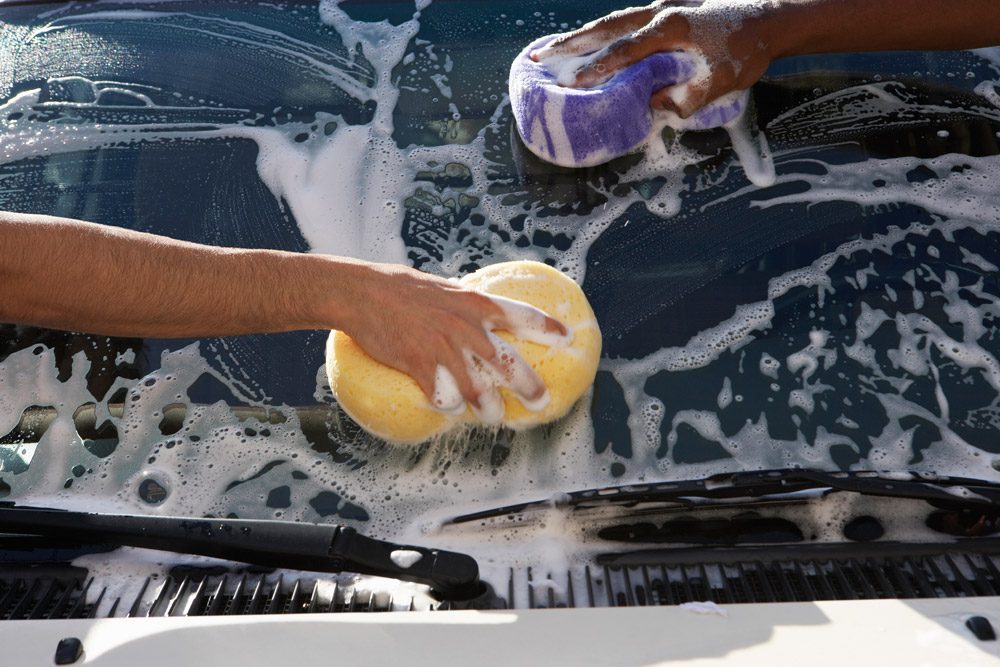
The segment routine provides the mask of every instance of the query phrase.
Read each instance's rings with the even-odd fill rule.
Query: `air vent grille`
[[[364,612],[415,610],[419,607],[430,608],[429,604],[419,605],[414,595],[399,597],[385,591],[362,590],[350,584],[344,585],[333,579],[317,580],[244,574],[200,577],[190,575],[178,578],[171,576],[156,584],[149,578],[124,615],[129,616],[192,616]]]
[[[511,571],[507,588],[486,607],[534,608],[675,605],[687,602],[713,601],[720,604],[828,600],[942,598],[1000,595],[1000,555],[952,550],[942,553],[913,556],[887,556],[706,561],[591,565],[556,576],[540,577],[530,569]],[[58,619],[114,616],[123,617],[382,612],[450,609],[452,605],[438,602],[410,586],[387,587],[346,576],[323,578],[257,573],[186,572],[163,576],[150,576],[134,591],[109,594],[109,582],[87,578],[81,569],[20,566],[0,570],[0,619]]]
[[[85,582],[73,577],[41,576],[25,576],[9,578],[0,573],[0,620],[57,619],[84,618],[92,617],[103,600],[104,590],[98,591],[95,597],[88,603],[88,596],[91,592],[92,580]]]
[[[1000,557],[975,553],[950,553],[930,556],[889,558],[882,557],[815,560],[797,559],[784,560],[655,564],[586,567],[580,577],[571,572],[564,581],[547,578],[543,581],[532,580],[529,571],[526,600],[517,600],[517,591],[522,588],[513,583],[508,589],[508,601],[513,600],[513,606],[544,607],[673,605],[697,601],[710,601],[722,604],[830,600],[936,598],[989,596],[1000,595]],[[518,573],[512,572],[511,581],[516,582]]]

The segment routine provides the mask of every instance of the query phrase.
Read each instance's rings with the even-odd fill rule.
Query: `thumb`
[[[681,118],[686,119],[718,97],[719,95],[712,96],[707,83],[698,84],[690,83],[663,88],[652,95],[650,103],[652,108],[675,113]]]

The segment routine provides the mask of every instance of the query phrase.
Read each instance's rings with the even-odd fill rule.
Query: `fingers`
[[[462,414],[467,402],[483,423],[500,423],[504,413],[504,401],[497,388],[506,387],[530,410],[539,410],[547,405],[549,398],[545,385],[531,367],[511,345],[492,333],[492,329],[507,330],[521,339],[548,346],[569,344],[569,333],[564,325],[533,306],[522,302],[472,291],[462,290],[438,304],[449,304],[431,317],[424,311],[420,324],[427,327],[427,333],[416,346],[407,346],[405,370],[415,379],[435,410],[452,415]]]
[[[683,84],[662,89],[653,94],[650,104],[652,108],[675,113],[681,118],[686,119],[712,101],[708,84]]]
[[[430,395],[432,406],[437,410],[444,413],[454,415],[459,414],[464,411],[465,399],[453,374],[444,365],[438,365],[435,372],[433,388]]]
[[[718,63],[714,68],[710,77],[706,80],[693,81],[686,83],[661,89],[652,95],[650,104],[652,108],[676,113],[681,118],[686,119],[707,105],[715,101],[724,95],[733,92],[737,86],[737,80],[735,72],[731,64],[727,63]]]
[[[604,81],[614,73],[655,53],[674,50],[682,46],[681,38],[687,33],[687,20],[678,14],[672,12],[646,25],[629,36],[622,38],[610,45],[607,49],[578,72],[575,83],[576,87],[591,87]]]
[[[503,329],[521,339],[547,346],[564,346],[570,342],[570,334],[564,325],[541,310],[523,302],[499,296],[477,293],[494,312],[487,314],[482,323],[484,337],[468,337],[470,348],[466,350],[466,364],[473,388],[478,396],[478,404],[473,403],[473,411],[484,423],[499,423],[503,415],[503,401],[495,387],[505,387],[512,391],[529,410],[536,411],[543,409],[549,403],[549,395],[545,384],[513,346],[492,333],[492,329]]]
[[[428,395],[435,410],[452,415],[462,414],[467,402],[483,423],[496,424],[503,420],[504,404],[497,387],[507,387],[530,409],[538,403],[542,407],[548,402],[545,385],[512,346],[480,326],[472,325],[470,331],[453,331],[453,337],[438,348],[434,355],[439,359],[435,369],[433,387]]]
[[[517,352],[511,345],[501,339],[493,333],[488,333],[490,338],[496,350],[496,354],[493,359],[488,360],[493,369],[499,374],[499,384],[513,391],[528,410],[537,411],[542,409],[549,403],[549,395],[544,383],[531,367]]]
[[[478,400],[478,405],[472,404],[473,411],[484,424],[499,424],[504,414],[504,405],[503,400],[496,388],[496,372],[488,366],[482,357],[473,353],[466,353],[466,359],[467,367],[475,369],[471,372],[472,381],[475,388],[479,393]]]
[[[620,39],[647,24],[660,9],[656,6],[652,5],[648,7],[638,7],[623,9],[586,24],[579,29],[561,36],[530,55],[533,60],[538,61],[553,57],[577,56],[595,52],[610,42]]]
[[[464,405],[466,401],[475,410],[481,408],[481,400],[483,395],[493,390],[494,383],[489,380],[488,374],[483,371],[481,363],[477,364],[473,359],[474,355],[467,350],[454,346],[450,349],[443,351],[445,363],[437,367],[446,369],[445,380],[449,376],[453,379],[458,396],[457,405],[454,404],[455,397],[453,393],[445,395],[452,400],[451,406],[452,414],[459,414],[464,411]],[[449,387],[445,386],[446,392]]]
[[[453,362],[450,368],[440,363],[436,368],[434,386],[431,396],[432,407],[441,412],[456,415],[464,411],[465,402],[469,403],[482,422],[489,424],[500,423],[504,413],[503,400],[496,388],[502,386],[512,391],[529,410],[536,411],[545,408],[550,399],[547,389],[540,378],[512,346],[490,332],[489,339],[492,345],[492,354],[486,357],[465,350],[463,362],[456,367]]]
[[[651,98],[650,105],[654,110],[669,112],[673,113],[683,118],[687,117],[682,115],[681,110],[674,101],[667,88],[664,88],[654,93]]]
[[[499,308],[502,316],[488,321],[488,328],[506,330],[519,338],[547,346],[558,346],[567,344],[569,340],[568,330],[562,323],[549,316],[545,312],[526,303],[503,297],[486,295],[488,299]]]
[[[425,338],[423,344],[399,355],[396,359],[383,362],[409,375],[417,384],[428,400],[432,408],[445,414],[458,415],[464,412],[466,402],[477,407],[483,388],[475,385],[464,358],[461,347],[444,336],[430,336]],[[483,334],[483,339],[487,341],[487,349],[492,351],[492,347]],[[409,361],[403,364],[398,363],[404,359]]]

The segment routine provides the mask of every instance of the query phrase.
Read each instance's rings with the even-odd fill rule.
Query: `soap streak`
[[[554,504],[513,527],[504,520],[458,530],[443,523],[458,513],[610,483],[606,469],[613,461],[625,469],[615,483],[690,478],[731,470],[788,465],[833,467],[832,448],[860,449],[854,439],[821,427],[813,438],[773,436],[764,413],[733,431],[721,418],[738,405],[736,383],[758,374],[762,394],[775,385],[796,411],[816,410],[828,391],[826,359],[854,360],[868,375],[893,387],[876,397],[888,420],[857,467],[907,468],[914,453],[916,431],[900,423],[910,416],[939,428],[941,437],[923,450],[920,468],[995,480],[990,460],[952,428],[957,407],[941,386],[945,365],[1000,390],[997,358],[984,336],[986,318],[1000,316],[1000,304],[984,283],[964,285],[938,265],[908,279],[934,282],[933,289],[915,287],[912,308],[891,312],[865,305],[850,326],[852,341],[838,344],[827,326],[789,354],[762,354],[759,363],[746,365],[702,406],[680,410],[646,391],[651,376],[717,367],[750,348],[775,323],[775,302],[790,296],[811,300],[820,314],[835,295],[831,273],[837,264],[861,261],[853,279],[875,285],[889,253],[940,233],[950,245],[963,234],[995,239],[1000,218],[995,187],[1000,159],[951,154],[935,158],[872,159],[841,165],[808,158],[823,174],[802,173],[802,150],[777,150],[774,155],[776,175],[740,156],[746,176],[773,178],[774,190],[746,184],[706,206],[744,200],[758,208],[846,201],[868,209],[910,203],[938,216],[933,225],[914,224],[844,244],[803,267],[771,278],[766,299],[738,305],[733,315],[674,345],[640,359],[605,359],[602,366],[623,389],[633,454],[596,453],[588,395],[566,418],[548,429],[470,437],[466,433],[418,451],[387,447],[358,436],[330,402],[322,378],[315,383],[323,428],[340,449],[320,451],[303,433],[315,413],[254,398],[248,386],[205,362],[204,342],[169,351],[139,380],[118,379],[107,395],[126,390],[122,416],[116,416],[86,388],[90,364],[82,353],[73,357],[69,380],[59,380],[54,349],[16,351],[0,362],[0,433],[8,433],[32,406],[52,406],[58,414],[33,453],[35,463],[21,474],[3,474],[14,499],[84,510],[277,518],[262,500],[275,487],[289,485],[291,505],[279,515],[282,520],[336,521],[355,525],[373,536],[466,551],[481,560],[484,577],[500,589],[513,567],[518,605],[526,604],[527,567],[533,567],[537,590],[587,590],[580,567],[591,554],[608,547],[589,532],[591,525]],[[40,89],[22,91],[0,107],[0,161],[7,164],[40,156],[133,146],[143,142],[247,140],[258,146],[257,172],[276,198],[285,200],[312,249],[388,261],[408,261],[401,235],[404,199],[415,192],[414,174],[453,162],[468,166],[472,183],[464,192],[487,222],[506,232],[524,205],[494,193],[488,149],[510,112],[502,94],[487,125],[464,144],[397,147],[392,137],[399,87],[392,75],[418,48],[419,16],[397,26],[353,21],[333,2],[323,2],[319,14],[341,36],[346,54],[359,47],[372,64],[373,79],[351,58],[223,18],[121,9],[54,18],[35,38],[95,21],[157,19],[192,34],[246,44],[257,34],[264,49],[287,55],[357,99],[379,103],[370,123],[350,126],[338,115],[319,112],[313,121],[257,128],[248,109],[164,103],[155,87],[122,81],[92,82],[95,100],[103,89],[131,95],[142,107],[109,107],[95,103],[39,101]],[[672,225],[686,189],[682,171],[705,157],[657,133],[639,163],[619,175],[623,188],[597,187],[608,203],[590,212],[540,216],[541,205],[532,203],[530,229],[573,234],[569,250],[525,248],[494,242],[488,260],[547,258],[579,282],[584,280],[589,246],[637,204]],[[816,115],[839,103],[842,113],[825,117],[825,131],[863,129],[885,122],[886,109],[913,116],[954,113],[956,108],[919,104],[886,82],[839,91],[788,110],[771,123],[787,135],[817,131]],[[823,541],[838,539],[845,520],[876,506],[842,500],[794,512]],[[79,406],[93,403],[98,423],[111,422],[121,437],[114,455],[100,460],[88,450],[72,419]],[[224,402],[194,406],[185,392],[206,373],[247,405],[281,414],[273,423],[247,417]],[[682,427],[718,444],[732,459],[680,464],[674,456]],[[881,499],[876,507],[896,516],[886,539],[927,537],[911,504]],[[134,493],[138,481],[151,475],[183,493],[170,493],[161,506],[147,505]],[[904,372],[934,384],[934,400],[928,407],[906,398]],[[157,431],[167,405],[186,403],[182,429],[168,437]],[[996,268],[978,245],[962,246],[962,267],[985,272]],[[432,269],[455,276],[468,259],[456,243]],[[898,337],[898,346],[880,360],[871,339],[880,328]],[[952,329],[923,315],[924,299],[945,304]],[[321,515],[309,502],[325,492],[338,513]],[[938,177],[915,185],[904,175],[921,166]],[[977,105],[964,111],[997,121],[1000,109]],[[847,406],[834,422],[859,429]],[[77,464],[91,471],[63,487]],[[372,517],[362,521],[351,507],[368,508]],[[973,293],[981,304],[972,308],[960,293]],[[331,136],[310,129],[338,123]],[[637,185],[662,180],[654,193]],[[49,121],[33,116],[38,110],[56,114]]]

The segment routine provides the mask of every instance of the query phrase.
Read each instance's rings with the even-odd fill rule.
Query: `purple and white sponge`
[[[681,85],[696,77],[704,66],[696,56],[681,51],[656,53],[616,73],[607,81],[592,88],[571,88],[560,85],[560,64],[577,65],[550,59],[540,62],[533,61],[529,55],[556,37],[549,35],[533,42],[522,51],[512,64],[509,80],[509,92],[513,113],[518,131],[526,146],[541,159],[565,167],[586,167],[601,164],[636,150],[646,142],[654,128],[654,119],[650,104],[651,95],[662,88]],[[680,129],[710,129],[724,125],[739,116],[746,108],[748,91],[739,91],[723,97],[698,111],[691,117],[675,124]]]

